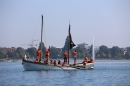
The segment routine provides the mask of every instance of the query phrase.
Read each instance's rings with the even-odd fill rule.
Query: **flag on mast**
[[[69,49],[71,49],[75,46],[77,46],[73,43],[70,31],[70,23],[69,25],[69,45],[70,45]]]

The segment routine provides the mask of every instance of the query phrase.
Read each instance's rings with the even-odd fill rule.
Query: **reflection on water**
[[[61,86],[130,86],[130,81],[129,83],[130,77],[130,61],[100,61],[100,60],[95,62],[95,65],[93,70],[74,70],[68,71],[64,70],[46,71],[23,71],[23,68],[20,62],[16,62],[8,63],[4,62],[0,63],[0,86],[58,86],[56,85]]]
[[[46,71],[46,78],[50,78],[49,75],[49,71]]]
[[[38,85],[42,85],[43,83],[42,79],[43,77],[42,71],[36,71],[37,75],[36,74],[37,78],[36,76],[36,81]]]

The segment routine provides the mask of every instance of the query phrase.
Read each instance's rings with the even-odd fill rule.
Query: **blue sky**
[[[28,44],[31,44],[32,40],[39,40],[34,42],[34,44],[39,44],[40,40],[41,20],[41,16],[43,13],[44,19],[44,31],[45,29],[43,40],[45,43],[51,46],[59,47],[63,47],[65,42],[65,40],[68,34],[69,21],[70,21],[71,27],[71,33],[73,41],[76,45],[84,42],[90,45],[92,44],[92,39],[94,34],[95,40],[95,45],[98,46],[105,45],[109,47],[115,46],[124,47],[130,47],[130,0],[0,0],[0,46],[3,47],[18,47],[29,48]]]

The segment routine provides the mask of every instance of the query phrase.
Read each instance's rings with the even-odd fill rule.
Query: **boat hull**
[[[23,67],[25,71],[36,71],[41,70],[39,71],[44,70],[77,70],[81,69],[79,70],[93,69],[94,67],[94,63],[88,63],[85,65],[80,64],[79,66],[79,64],[75,65],[71,65],[67,66],[68,65],[64,66],[60,65],[54,65],[56,66],[52,65],[46,64],[35,62],[24,60],[22,62]]]

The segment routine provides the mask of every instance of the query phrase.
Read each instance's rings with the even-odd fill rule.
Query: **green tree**
[[[100,58],[100,54],[97,54],[96,57],[99,58]]]
[[[100,51],[99,53],[100,53],[101,58],[105,58],[106,56],[106,54],[105,53]]]
[[[109,58],[111,58],[112,57],[110,53],[108,53],[107,56]]]
[[[2,51],[0,51],[0,59],[5,59],[9,56],[7,54]]]
[[[36,50],[38,50],[34,47],[30,47],[32,48],[29,48],[25,51],[28,52],[31,57],[36,57]]]
[[[111,50],[111,53],[112,57],[117,58],[122,58],[123,56],[123,51],[117,46],[113,46]]]
[[[57,48],[52,46],[50,49],[50,58],[57,59],[55,58],[60,58],[60,53],[58,48],[57,50]]]
[[[10,52],[7,52],[8,57],[12,59],[13,59],[15,55],[14,52],[8,51]]]
[[[87,57],[91,57],[91,54],[89,52],[85,52],[85,56]]]
[[[126,59],[130,59],[130,51],[129,51],[125,53],[125,57]]]
[[[29,56],[26,51],[26,50],[20,47],[19,46],[15,52],[16,53],[19,55],[16,55],[20,57],[17,57],[23,59],[26,54],[28,58]]]
[[[107,46],[103,45],[101,46],[100,46],[99,50],[96,55],[99,59],[100,58],[107,58],[111,56],[110,53],[110,51]],[[99,56],[97,56],[97,55],[98,55]]]
[[[86,56],[88,53],[85,54],[85,51],[79,47],[77,47],[71,51],[72,54],[73,50],[77,49],[76,50],[77,52],[77,56],[78,58],[82,58],[86,57]],[[90,54],[89,53],[89,55],[90,55]]]
[[[105,54],[109,54],[110,52],[107,46],[101,45],[103,46],[100,46],[99,52],[103,52]]]
[[[8,56],[5,52],[4,57],[7,58],[8,58]]]
[[[16,59],[20,59],[19,56],[19,55],[16,51],[14,54],[14,58]]]

